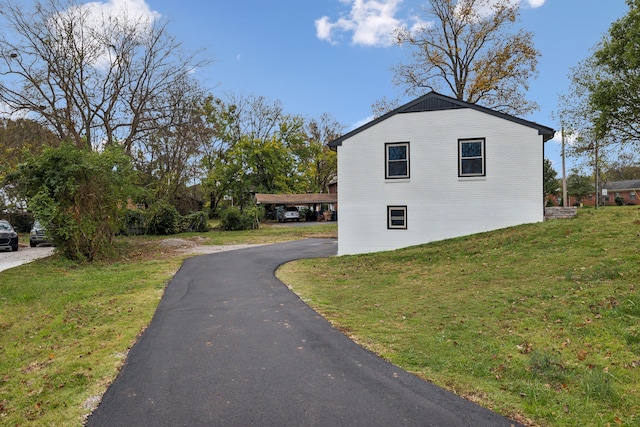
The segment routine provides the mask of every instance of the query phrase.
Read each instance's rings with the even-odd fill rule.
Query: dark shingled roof
[[[273,204],[296,205],[301,205],[319,203],[337,203],[337,194],[324,193],[306,194],[263,194],[255,193],[256,203],[261,204]]]
[[[556,131],[548,127],[487,108],[455,99],[432,91],[421,97],[406,104],[351,131],[337,139],[329,143],[328,146],[333,149],[341,145],[343,141],[397,114],[430,111],[469,108],[526,126],[536,129],[539,134],[543,136],[543,141],[545,142],[553,138]]]
[[[618,181],[608,182],[603,185],[603,189],[604,188],[611,191],[640,190],[640,180],[626,180],[624,181]]]

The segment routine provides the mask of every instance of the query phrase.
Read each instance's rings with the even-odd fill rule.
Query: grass
[[[82,424],[85,416],[94,408],[122,365],[129,349],[149,323],[166,285],[186,256],[174,248],[161,246],[161,237],[141,237],[119,238],[117,244],[120,254],[117,259],[89,264],[75,264],[53,257],[0,272],[0,425],[15,426],[76,426]],[[214,230],[206,233],[172,236],[196,241],[201,244],[227,244],[272,243],[306,237],[336,235],[336,225],[322,225],[308,227],[268,227],[246,232],[222,232]]]
[[[357,342],[392,362],[425,379],[525,424],[547,426],[640,426],[640,210],[637,206],[580,210],[577,218],[522,226],[389,252],[299,261],[282,266],[277,275],[309,304]]]

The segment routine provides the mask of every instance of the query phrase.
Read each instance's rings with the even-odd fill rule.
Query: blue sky
[[[209,68],[198,70],[199,75],[215,94],[222,95],[226,92],[242,95],[254,94],[281,101],[287,113],[316,118],[326,111],[350,129],[371,117],[371,105],[383,96],[392,99],[400,96],[400,89],[393,86],[390,68],[406,58],[407,51],[387,42],[389,29],[398,24],[411,25],[427,0],[181,0],[107,0],[108,5],[152,12],[169,21],[169,31],[189,49],[204,48],[213,62]],[[624,0],[520,0],[522,7],[519,26],[533,33],[535,46],[541,53],[538,69],[540,75],[531,82],[528,98],[537,102],[542,109],[523,118],[558,129],[552,113],[557,107],[558,95],[568,89],[570,69],[590,55],[591,50],[607,32],[611,23],[624,15],[628,9]],[[552,160],[560,173],[559,131],[556,140],[545,143],[546,156]],[[568,168],[573,164],[569,159]]]

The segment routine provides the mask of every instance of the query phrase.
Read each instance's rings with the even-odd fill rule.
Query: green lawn
[[[278,272],[279,277],[308,303],[356,341],[394,363],[423,378],[489,408],[529,425],[574,426],[640,425],[640,210],[637,206],[580,210],[577,218],[522,226],[385,253],[299,261],[285,265]]]
[[[640,425],[640,297],[638,293],[640,256],[640,209],[634,207],[583,210],[577,218],[523,226],[386,253],[298,261],[281,267],[278,275],[331,322],[361,344],[415,374],[526,424],[551,426]],[[185,257],[159,245],[160,238],[122,238],[120,259],[81,266],[52,258],[0,272],[0,425],[78,425],[114,378],[131,345],[148,324],[166,285]],[[211,244],[269,243],[307,237],[335,236],[336,225],[322,225],[309,228],[266,227],[252,232],[212,232],[174,236]]]
[[[0,426],[78,426],[97,403],[125,360],[128,350],[149,323],[167,283],[180,266],[185,255],[160,245],[161,237],[118,238],[117,244],[121,254],[118,259],[92,264],[74,264],[54,257],[0,272]],[[298,228],[268,227],[248,232],[223,232],[193,233],[170,237],[192,239],[202,244],[224,244],[271,243],[307,237],[336,235],[336,225],[324,224],[319,226]]]

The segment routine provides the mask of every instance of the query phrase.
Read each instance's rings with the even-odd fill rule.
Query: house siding
[[[469,108],[458,109],[397,114],[344,140],[338,148],[338,182],[342,183],[338,197],[340,208],[339,244],[338,255],[344,255],[389,250],[521,224],[544,221],[542,185],[543,141],[537,130]],[[458,140],[472,138],[485,138],[486,177],[458,178]],[[385,142],[410,142],[410,179],[385,179]],[[387,209],[389,205],[407,206],[407,230],[387,230]]]

